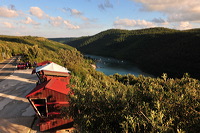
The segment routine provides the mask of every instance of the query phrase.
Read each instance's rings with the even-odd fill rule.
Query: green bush
[[[80,81],[79,77],[72,77],[74,86],[73,89],[74,93],[71,97],[71,104],[70,111],[74,118],[75,122],[79,127],[81,132],[198,132],[200,120],[200,82],[187,76],[187,75],[180,79],[171,79],[166,77],[166,74],[163,74],[162,78],[153,78],[140,76],[136,77],[132,75],[126,75],[124,76],[116,74],[105,80],[100,80],[90,75],[87,75],[87,79]],[[128,79],[130,84],[126,84]],[[109,85],[104,86],[105,83]]]

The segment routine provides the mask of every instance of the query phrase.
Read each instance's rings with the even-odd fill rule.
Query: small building
[[[53,62],[51,61],[44,61],[36,64],[38,65],[36,66],[42,66]]]
[[[63,111],[61,111],[63,107],[69,107],[69,100],[70,102],[69,96],[71,92],[70,88],[67,87],[67,83],[53,78],[49,80],[42,83],[34,88],[30,93],[26,95],[26,97],[29,101],[33,107],[36,113],[40,120],[39,127],[40,125],[40,131],[43,131],[51,129],[68,123],[73,122],[73,119],[71,118],[63,119],[62,112]]]
[[[70,73],[69,75],[70,71],[68,70],[67,69],[67,68],[61,66],[55,63],[51,62],[52,63],[48,63],[45,65],[37,67],[32,71],[32,74],[36,73],[36,74],[38,78],[39,79],[37,84],[39,84],[52,78],[56,78],[69,84],[70,80]]]
[[[32,71],[32,75],[34,72],[38,77],[38,82],[36,87],[28,94],[26,96],[36,113],[40,121],[39,123],[40,129],[40,131],[44,131],[68,124],[73,122],[73,120],[71,117],[63,118],[63,115],[67,116],[67,114],[62,114],[62,109],[64,108],[68,108],[70,100],[69,95],[72,93],[69,87],[70,81],[70,76],[69,71],[65,68],[59,65],[52,62],[45,65],[37,67]]]

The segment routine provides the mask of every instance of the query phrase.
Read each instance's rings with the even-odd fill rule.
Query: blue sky
[[[22,36],[26,35],[46,37],[77,37],[84,36],[93,35],[105,30],[110,29],[124,29],[131,30],[154,27],[163,27],[182,30],[200,27],[200,0],[0,0],[0,35],[13,35]]]

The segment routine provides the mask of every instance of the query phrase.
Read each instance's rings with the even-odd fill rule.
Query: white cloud
[[[65,7],[60,10],[65,13],[67,12],[67,7],[66,9]]]
[[[125,19],[119,19],[117,20],[113,23],[117,26],[122,26],[131,27],[136,25],[136,21],[135,20]]]
[[[29,17],[26,17],[26,19],[21,21],[22,23],[27,24],[39,25],[41,23],[38,23]]]
[[[177,27],[181,30],[192,29],[193,28],[192,24],[191,24],[187,21],[183,22],[180,22],[180,25]]]
[[[20,16],[19,15],[17,11],[12,9],[8,9],[7,7],[0,7],[0,17],[8,17],[8,18]]]
[[[81,28],[77,25],[74,25],[69,22],[70,21],[64,20],[64,24],[65,24],[67,28],[72,29],[78,29]]]
[[[82,15],[82,13],[76,9],[69,9],[72,15]]]
[[[160,0],[131,0],[139,3],[142,3],[142,6],[141,10],[146,11],[157,11],[172,12],[175,10],[177,11],[178,10],[183,10],[183,7],[186,8],[190,2],[191,1],[195,1],[197,0],[190,0],[190,1],[186,0],[164,0],[166,1]]]
[[[3,25],[7,28],[14,28],[13,24],[12,24],[8,22],[3,22]]]
[[[49,22],[52,26],[56,27],[63,26],[63,25],[67,27],[69,29],[79,29],[80,27],[76,25],[74,25],[71,23],[69,22],[71,21],[65,20],[61,17],[59,16],[57,17],[49,17]]]
[[[198,0],[131,0],[142,4],[142,5],[141,11],[156,11],[161,12],[167,15],[168,19],[169,22],[173,22],[190,21],[200,21],[200,16],[199,18],[200,10],[200,1]]]
[[[29,11],[31,15],[35,16],[41,19],[43,19],[49,16],[43,11],[43,10],[38,7],[30,7],[30,11]]]
[[[62,27],[63,25],[67,27],[69,29],[79,29],[80,27],[76,25],[74,25],[67,20],[64,20],[62,17],[58,16],[56,17],[50,16],[43,11],[43,10],[38,7],[31,7],[30,10],[30,14],[37,17],[41,19],[44,19],[48,21],[49,23],[50,24],[55,27]],[[70,10],[71,14],[77,16],[83,17],[81,16],[82,14],[82,13],[75,9],[67,9]],[[32,19],[28,18],[26,21],[26,23],[30,23]]]
[[[113,8],[113,6],[110,2],[109,0],[105,0],[104,3],[98,5],[98,8],[102,10],[105,10],[107,8]]]
[[[59,16],[57,17],[49,17],[50,20],[49,23],[54,26],[57,27],[62,25],[64,20],[63,19],[63,18]]]
[[[115,21],[114,22],[114,26],[117,28],[144,28],[151,27],[155,27],[155,24],[154,23],[143,20],[133,20],[125,18],[126,19],[119,19],[119,18]]]
[[[71,15],[82,19],[84,21],[89,21],[89,18],[85,17],[82,12],[81,12],[76,9],[74,9],[68,8],[69,12],[70,10]]]
[[[81,19],[85,21],[92,21],[90,19],[84,16],[80,16]]]
[[[165,20],[161,18],[155,18],[151,21],[153,22],[158,23],[165,23]]]
[[[30,7],[29,10],[29,14],[25,14],[25,13],[21,11],[17,11],[14,5],[11,5],[11,7],[1,7],[0,5],[0,29],[1,27],[0,33],[3,34],[17,35],[16,32],[17,30],[22,35],[38,35],[42,36],[46,35],[50,35],[49,31],[53,30],[57,32],[57,36],[60,32],[65,34],[66,30],[65,29],[68,29],[75,33],[74,31],[81,28],[78,24],[75,24],[69,20],[64,19],[60,16],[52,16],[45,13],[41,8],[37,7]],[[79,11],[75,9],[71,9],[71,15],[75,16],[83,20],[87,20],[87,18],[83,16],[83,14]],[[65,30],[60,30],[60,28],[61,28]],[[16,18],[13,17],[18,17]],[[83,21],[86,22],[88,21]]]

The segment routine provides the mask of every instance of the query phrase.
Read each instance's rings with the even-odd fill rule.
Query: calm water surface
[[[116,73],[123,75],[128,74],[132,74],[136,76],[142,75],[147,76],[154,77],[151,75],[143,72],[132,63],[131,63],[127,61],[120,60],[112,58],[105,57],[93,55],[86,55],[84,56],[89,57],[96,60],[97,71],[100,71],[106,74],[107,75],[112,75]]]

